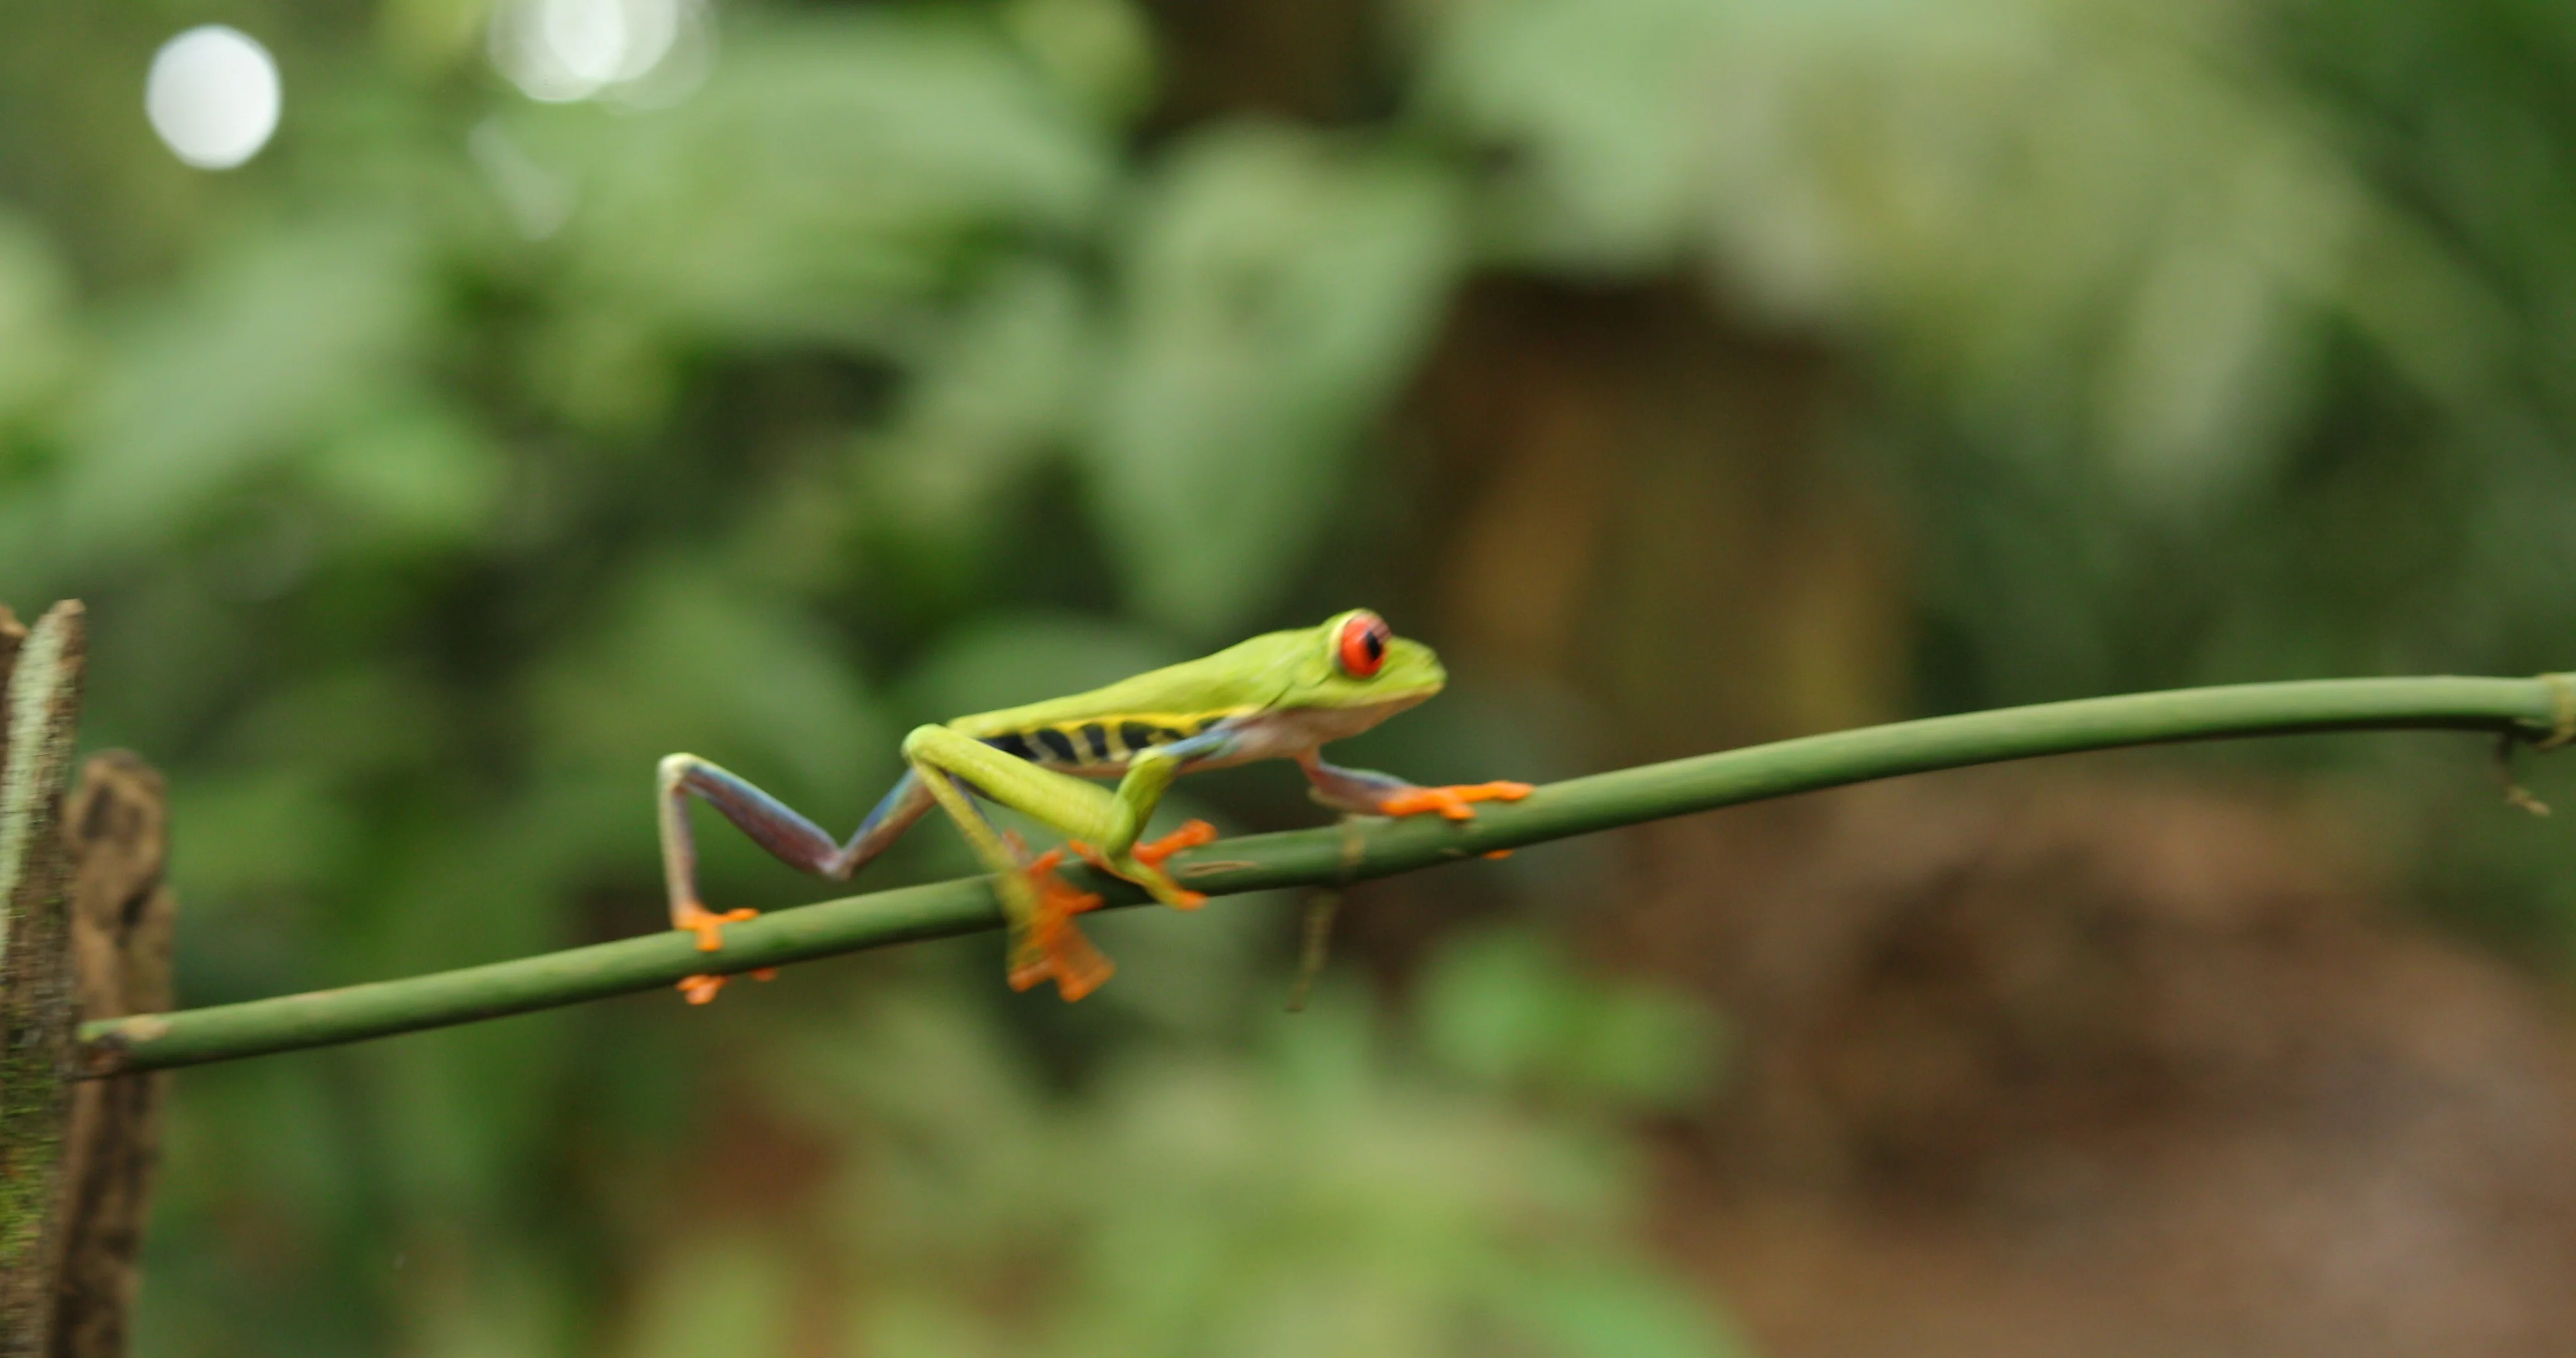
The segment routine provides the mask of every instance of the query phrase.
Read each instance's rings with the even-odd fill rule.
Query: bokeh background
[[[88,742],[136,748],[173,778],[183,1000],[201,1005],[504,958],[658,927],[651,768],[676,748],[716,757],[843,831],[890,781],[908,724],[1076,689],[1365,602],[1450,660],[1452,691],[1347,752],[1422,780],[1538,779],[1903,716],[2198,682],[2576,667],[2576,12],[2539,0],[932,0],[16,0],[0,9],[0,599],[86,598],[97,628]],[[2346,736],[1935,776],[1597,838],[1353,890],[1311,1004],[1289,1016],[1302,902],[1282,896],[1101,920],[1120,977],[1078,1008],[1005,990],[990,937],[810,965],[696,1011],[668,994],[176,1075],[136,1352],[146,1355],[1764,1355],[2563,1354],[2576,1348],[2576,1075],[2567,1005],[2576,845],[2504,801],[2489,750],[2458,737]],[[238,60],[145,113],[155,52],[208,22],[257,40],[283,92],[272,138]],[[1194,778],[1169,809],[1243,831],[1318,823],[1290,769]],[[773,908],[838,893],[709,832],[712,899]],[[953,835],[929,825],[862,879],[881,887],[970,869]],[[2529,787],[2576,802],[2576,781],[2526,762]]]

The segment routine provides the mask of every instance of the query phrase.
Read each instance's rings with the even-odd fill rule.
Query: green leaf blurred
[[[323,222],[244,242],[212,263],[181,299],[124,317],[103,369],[68,425],[84,455],[68,464],[59,489],[59,531],[76,560],[106,553],[129,554],[183,533],[220,497],[286,456],[363,415],[404,365],[414,361],[427,298],[418,234],[402,222],[358,218]]]
[[[1322,529],[1354,439],[1404,377],[1404,363],[1424,342],[1463,257],[1458,200],[1440,166],[1402,153],[1372,153],[1289,127],[1252,125],[1207,132],[1174,149],[1141,190],[1126,254],[1118,338],[1088,448],[1094,512],[1141,610],[1200,639],[1217,639],[1275,601],[1278,581]]]
[[[0,423],[15,423],[27,417],[33,406],[54,392],[73,369],[78,343],[72,327],[70,279],[40,229],[12,215],[0,215]]]
[[[1508,929],[1464,936],[1450,946],[1424,979],[1421,1003],[1426,1044],[1452,1070],[1494,1087],[1546,1090],[1582,1103],[1653,1110],[1684,1108],[1709,1089],[1722,1047],[1711,1016],[1683,998],[1641,983],[1589,981],[1570,968],[1556,942],[1528,929]]]

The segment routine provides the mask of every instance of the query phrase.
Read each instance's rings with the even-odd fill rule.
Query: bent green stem
[[[1490,805],[1466,823],[1426,817],[1231,839],[1173,859],[1172,867],[1193,889],[1216,895],[1376,878],[1497,851],[1678,815],[1882,778],[2045,755],[2224,737],[2379,729],[2474,729],[2550,747],[2576,736],[2576,676],[2552,675],[2531,679],[2439,677],[2284,682],[2133,694],[1918,720],[1784,741],[1574,779],[1542,787],[1522,802]],[[471,968],[282,997],[87,1024],[81,1033],[83,1073],[91,1077],[247,1057],[505,1016],[672,984],[692,973],[747,971],[892,944],[998,928],[1003,918],[986,877],[869,893],[776,912],[726,927],[722,952],[701,954],[687,933],[672,931]],[[1086,884],[1118,907],[1147,899],[1127,883],[1096,877]]]

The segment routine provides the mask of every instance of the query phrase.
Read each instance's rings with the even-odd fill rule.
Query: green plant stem
[[[2376,729],[2483,730],[2548,746],[2576,732],[2576,679],[2556,675],[2533,679],[2436,677],[2288,682],[2126,695],[1935,718],[1807,737],[1548,784],[1518,804],[1489,804],[1469,823],[1426,817],[1224,840],[1174,860],[1174,870],[1195,889],[1217,895],[1381,877],[1477,855],[1661,818],[1886,777],[2044,755],[2221,737]],[[85,1072],[93,1076],[230,1059],[491,1018],[672,984],[691,972],[751,970],[884,945],[997,928],[1002,919],[986,878],[969,878],[855,896],[772,913],[727,927],[721,953],[700,954],[686,933],[666,932],[491,965],[290,996],[89,1024],[82,1029]],[[1111,906],[1142,903],[1144,895],[1125,883],[1093,878]]]

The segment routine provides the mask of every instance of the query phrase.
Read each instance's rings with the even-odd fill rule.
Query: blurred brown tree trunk
[[[1900,716],[1905,685],[1906,615],[1894,521],[1864,478],[1835,458],[1824,424],[1835,378],[1831,356],[1815,346],[1730,328],[1700,292],[1676,281],[1597,292],[1499,278],[1471,287],[1430,367],[1411,414],[1455,506],[1436,534],[1441,635],[1461,651],[1556,676],[1605,703],[1619,723],[1620,759],[1660,758]]]
[[[1385,4],[1359,0],[1145,0],[1163,49],[1161,98],[1151,124],[1158,130],[1171,130],[1225,114],[1255,112],[1325,123],[1347,122],[1366,111],[1371,103],[1372,54],[1387,17]]]
[[[65,828],[74,861],[71,904],[78,1015],[81,1021],[164,1011],[173,1005],[170,956],[175,900],[166,882],[167,816],[162,777],[130,752],[113,751],[91,758],[66,809]],[[166,1076],[155,1074],[86,1081],[74,1087],[63,1165],[64,1230],[53,1333],[52,1358],[114,1358],[127,1352],[132,1304],[139,1284],[138,1262],[158,1148],[158,1114]]]

